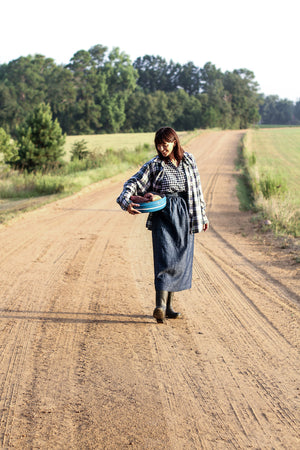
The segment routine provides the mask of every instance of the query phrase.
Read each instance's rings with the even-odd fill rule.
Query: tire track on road
[[[274,278],[263,269],[252,262],[235,247],[223,236],[212,226],[211,230],[216,236],[218,240],[225,244],[225,248],[238,257],[241,266],[250,266],[255,272],[259,273],[261,277],[260,281],[255,281],[255,277],[253,282],[259,284],[260,288],[263,289],[262,280],[271,282],[269,283],[275,286],[280,289],[281,296],[286,300],[285,307],[290,307],[288,306],[293,300],[295,306],[299,306],[300,302],[300,296],[294,292],[284,285],[278,280]],[[205,251],[209,251],[207,247]]]

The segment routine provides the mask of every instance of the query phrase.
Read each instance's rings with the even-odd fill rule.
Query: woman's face
[[[164,158],[173,156],[173,150],[176,143],[176,141],[172,141],[174,142],[165,142],[161,144],[158,144],[157,147],[158,150],[162,155]]]

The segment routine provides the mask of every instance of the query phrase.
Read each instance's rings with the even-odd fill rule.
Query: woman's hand
[[[140,214],[142,213],[136,209],[134,208],[141,206],[137,203],[130,203],[127,209],[127,211],[128,213],[133,215]]]

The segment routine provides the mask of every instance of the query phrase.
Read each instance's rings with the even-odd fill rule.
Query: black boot
[[[166,317],[172,319],[176,319],[180,317],[181,317],[181,313],[177,312],[174,311],[172,307],[172,303],[174,296],[174,292],[168,292],[167,304],[166,313]]]
[[[166,291],[156,291],[156,308],[154,309],[153,316],[157,321],[159,323],[163,323],[164,320],[166,315],[166,304],[168,297],[168,292]]]

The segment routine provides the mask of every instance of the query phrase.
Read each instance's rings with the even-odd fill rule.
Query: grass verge
[[[300,128],[280,129],[249,130],[244,137],[239,157],[240,177],[237,188],[238,195],[242,209],[247,209],[255,212],[254,220],[263,222],[267,229],[271,228],[277,235],[290,235],[296,237],[300,237],[300,199],[299,190],[300,168]]]

